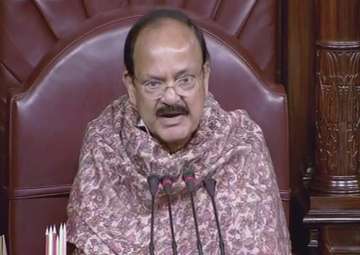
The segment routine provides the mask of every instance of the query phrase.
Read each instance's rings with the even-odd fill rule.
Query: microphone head
[[[186,177],[194,177],[194,173],[192,169],[188,168],[186,168],[183,172],[183,179]]]
[[[161,178],[161,183],[166,193],[170,193],[172,185],[174,181],[174,180],[175,179],[170,176],[165,176]]]
[[[215,194],[215,190],[216,182],[213,178],[209,177],[206,177],[203,182],[205,187],[205,188],[209,194],[209,195],[213,197]]]
[[[147,181],[149,185],[150,192],[152,196],[155,196],[157,192],[160,181],[160,180],[159,176],[155,175],[150,175],[147,179]]]
[[[187,189],[191,192],[194,190],[195,182],[195,177],[194,172],[190,169],[186,169],[183,173],[182,178],[186,185]]]

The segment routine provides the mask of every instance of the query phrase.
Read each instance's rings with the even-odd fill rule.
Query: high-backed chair
[[[14,93],[10,98],[8,138],[9,145],[7,154],[9,165],[3,172],[7,181],[1,196],[1,208],[5,208],[2,215],[8,219],[6,229],[10,254],[38,255],[44,252],[44,237],[45,226],[66,221],[66,205],[73,178],[77,171],[79,151],[87,122],[96,117],[109,102],[126,92],[121,82],[123,67],[123,43],[129,28],[148,8],[115,11],[88,21],[73,35],[62,41],[44,57],[25,84],[23,93]],[[220,27],[207,19],[193,16],[203,31],[210,51],[212,71],[209,89],[226,109],[242,108],[247,110],[252,118],[262,127],[274,163],[284,207],[288,212],[289,188],[289,174],[288,127],[286,95],[282,86],[267,82],[263,77],[261,71],[251,62],[252,57],[239,44],[235,39],[222,31]]]

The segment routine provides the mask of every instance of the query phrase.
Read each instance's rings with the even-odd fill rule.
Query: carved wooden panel
[[[314,84],[314,92],[316,100],[315,107],[315,169],[313,178],[310,186],[309,209],[303,220],[307,224],[310,233],[308,246],[313,254],[359,254],[359,239],[356,231],[352,231],[355,224],[359,225],[360,221],[360,97],[360,0],[314,0],[315,8],[314,16],[316,17],[315,28],[315,41],[314,46],[316,50],[314,56],[316,78]]]
[[[322,42],[317,44],[317,52],[316,56],[317,60],[316,114],[317,142],[316,147],[317,169],[318,172],[316,181],[320,185],[313,185],[313,189],[328,193],[360,193],[360,187],[358,178],[360,163],[359,151],[360,143],[360,132],[359,128],[360,122],[360,42]]]

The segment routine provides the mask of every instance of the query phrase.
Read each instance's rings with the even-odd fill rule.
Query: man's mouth
[[[166,113],[163,113],[158,115],[159,117],[168,118],[173,118],[181,115],[185,115],[187,114],[180,112],[182,113],[178,112],[170,112]]]

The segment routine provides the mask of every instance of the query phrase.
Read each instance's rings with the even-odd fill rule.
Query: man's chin
[[[167,130],[167,132],[161,132],[159,138],[161,142],[171,149],[172,148],[180,149],[181,148],[190,140],[191,136],[192,135],[188,133],[190,132],[185,132],[182,130]]]
[[[172,147],[174,144],[178,147],[184,145],[189,141],[191,137],[193,132],[191,123],[187,115],[180,115],[173,118],[158,118],[157,121],[156,126],[154,126],[154,130],[153,134],[160,142],[164,144],[168,147]]]
[[[189,136],[178,135],[172,134],[174,135],[168,134],[166,135],[164,135],[160,137],[161,141],[166,144],[179,143],[183,143],[181,142],[185,141],[189,139]]]

